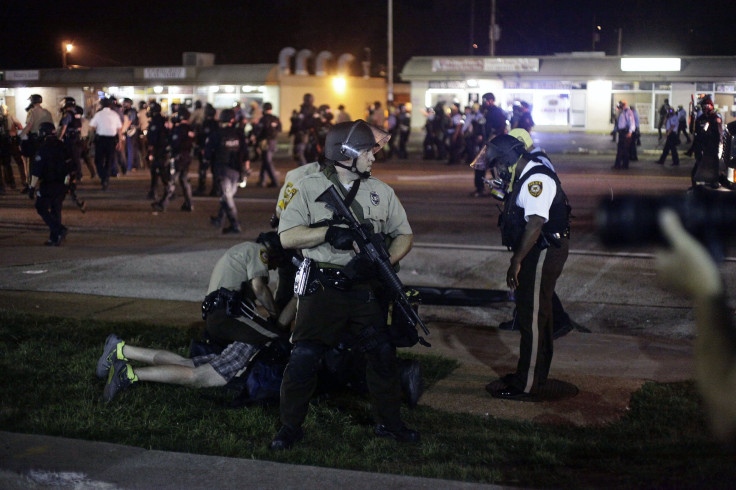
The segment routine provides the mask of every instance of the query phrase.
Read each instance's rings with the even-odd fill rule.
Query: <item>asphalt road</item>
[[[111,296],[201,301],[212,267],[224,250],[242,240],[252,240],[267,229],[279,189],[258,187],[256,171],[248,180],[248,187],[239,191],[236,200],[244,230],[241,236],[224,236],[208,222],[219,206],[216,197],[194,198],[194,213],[180,212],[181,192],[165,213],[153,213],[147,199],[148,171],[140,171],[112,180],[109,191],[103,192],[98,183],[87,178],[79,185],[78,195],[87,202],[88,213],[81,214],[68,199],[65,203],[64,221],[71,231],[62,248],[41,246],[48,233],[27,196],[11,191],[0,199],[0,289],[70,292]],[[651,248],[606,250],[596,238],[594,216],[599,200],[627,192],[655,194],[687,190],[692,159],[684,159],[681,168],[655,165],[655,150],[640,149],[640,158],[627,172],[611,170],[614,146],[606,135],[539,133],[539,146],[555,148],[551,156],[573,207],[571,253],[557,291],[573,319],[594,332],[685,338],[692,337],[693,318],[688,302],[656,285]],[[403,262],[400,276],[405,284],[502,290],[509,254],[500,244],[497,200],[472,197],[473,172],[467,166],[415,159],[380,162],[374,165],[374,175],[392,185],[406,208],[415,234],[415,248]],[[464,323],[494,325],[508,317],[512,304],[502,303],[489,308],[455,308],[424,306],[422,311],[432,320],[457,321],[460,314]],[[282,177],[294,164],[285,154],[275,162]],[[728,286],[733,284],[734,260],[728,259],[722,265]],[[654,149],[656,136],[645,142]]]

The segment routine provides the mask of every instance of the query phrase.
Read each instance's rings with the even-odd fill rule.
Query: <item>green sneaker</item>
[[[114,334],[110,334],[106,339],[102,356],[99,358],[96,369],[96,376],[101,379],[106,378],[114,359],[128,361],[123,355],[123,347],[126,343]]]
[[[110,402],[118,392],[124,390],[134,383],[138,382],[138,377],[135,375],[132,367],[124,361],[120,360],[114,360],[112,365],[109,371],[107,383],[103,392],[103,400],[106,402]]]

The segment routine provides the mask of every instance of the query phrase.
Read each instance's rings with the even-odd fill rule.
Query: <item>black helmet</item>
[[[53,123],[49,122],[44,122],[39,125],[39,134],[41,138],[48,136],[57,134],[56,133],[56,129]]]
[[[105,108],[109,108],[112,104],[112,102],[110,98],[104,98],[104,97],[100,99],[100,103],[101,107]]]
[[[262,108],[264,112],[270,110],[272,110],[273,107],[271,103],[269,102],[265,102],[267,103],[264,103]]]
[[[713,101],[710,95],[706,95],[702,97],[700,101],[700,104],[704,109],[706,105],[714,106]]]
[[[482,100],[485,101],[495,101],[495,96],[493,93],[489,92],[484,94],[483,93]]]
[[[74,98],[72,97],[64,97],[60,102],[60,112],[62,112],[69,108],[72,108],[76,107],[76,102]]]
[[[194,105],[195,109],[199,109],[202,108],[202,104],[201,100],[197,100]]]
[[[272,266],[278,266],[286,256],[285,251],[280,241],[278,233],[274,231],[269,231],[271,232],[260,233],[256,241],[266,247],[268,254],[267,262]]]
[[[123,100],[123,103],[128,103],[132,105],[133,104],[133,100],[127,97],[126,96]]]
[[[183,105],[181,105],[180,107],[179,105],[178,114],[177,112],[180,121],[182,120],[186,120],[190,117],[190,113],[187,107]]]
[[[32,94],[29,98],[32,104],[42,103],[43,101],[43,99],[41,95],[39,94]]]
[[[204,114],[206,118],[214,118],[216,114],[216,109],[209,103],[208,102],[205,106],[204,110]]]
[[[235,119],[235,113],[233,109],[223,109],[220,113],[220,122],[225,123],[229,123],[233,120]]]
[[[524,142],[517,138],[508,134],[500,134],[489,141],[486,145],[479,153],[471,165],[475,170],[483,170],[494,167],[498,165],[502,165],[506,167],[510,167],[514,165],[525,151],[525,146]]]
[[[351,160],[356,158],[365,150],[371,149],[375,154],[391,136],[378,129],[374,131],[380,131],[380,136],[381,140],[378,142],[373,130],[364,120],[358,120],[353,122],[345,122],[337,124],[327,133],[324,152],[327,159],[338,161]]]
[[[160,114],[162,109],[160,104],[157,102],[151,102],[149,106],[149,111],[150,109],[151,114]]]

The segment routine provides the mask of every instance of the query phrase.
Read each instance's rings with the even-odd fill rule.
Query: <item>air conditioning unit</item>
[[[215,56],[213,53],[187,52],[183,52],[183,66],[194,66],[198,67],[207,66],[214,66]]]

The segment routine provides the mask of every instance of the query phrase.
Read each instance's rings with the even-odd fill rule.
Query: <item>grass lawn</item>
[[[632,397],[628,413],[618,422],[599,427],[579,427],[511,421],[492,417],[448,413],[425,407],[403,410],[406,423],[422,432],[422,442],[406,446],[373,436],[370,409],[366,397],[351,393],[334,394],[316,399],[305,423],[305,438],[291,452],[271,453],[267,447],[278,426],[278,407],[228,408],[229,396],[222,389],[193,390],[180,387],[148,383],[122,393],[108,405],[100,400],[104,383],[95,377],[94,369],[107,333],[115,332],[131,344],[170,350],[185,354],[194,331],[150,324],[88,321],[13,313],[0,309],[0,367],[4,376],[0,388],[0,430],[104,441],[154,449],[276,461],[348,469],[530,487],[587,488],[734,488],[736,484],[736,459],[734,453],[716,444],[709,434],[700,399],[692,383],[648,383]],[[427,386],[431,385],[457,368],[457,361],[431,356],[418,356]]]

